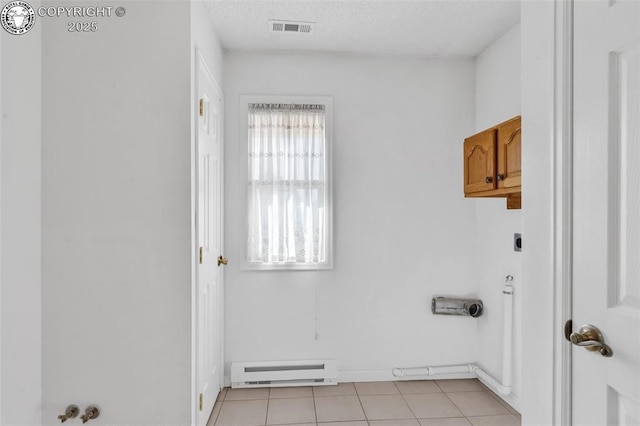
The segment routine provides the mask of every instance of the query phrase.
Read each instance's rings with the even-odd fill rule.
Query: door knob
[[[609,357],[613,355],[612,349],[604,343],[604,339],[598,328],[592,325],[584,325],[578,332],[574,332],[569,335],[569,339],[572,344],[583,347],[590,351],[599,351],[602,356]]]
[[[83,424],[89,421],[90,420],[95,419],[100,416],[100,411],[98,407],[92,405],[88,407],[87,407],[84,415],[81,416],[82,422]]]
[[[66,420],[71,419],[77,417],[79,413],[79,407],[76,405],[68,405],[65,411],[65,414],[61,415],[58,416],[58,418],[63,424]]]
[[[217,260],[217,262],[218,266],[223,265],[227,265],[229,260],[221,255],[220,255]]]

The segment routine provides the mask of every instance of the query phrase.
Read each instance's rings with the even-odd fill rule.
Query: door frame
[[[199,119],[198,107],[199,101],[198,89],[200,84],[199,77],[199,69],[201,65],[209,75],[217,96],[220,98],[220,126],[219,130],[221,135],[220,152],[220,199],[221,203],[220,220],[221,224],[219,237],[221,241],[220,245],[222,253],[224,249],[224,164],[224,99],[222,91],[199,47],[195,45],[192,63],[191,108],[192,125],[190,150],[191,154],[191,399],[191,425],[196,426],[198,417],[198,397],[199,393],[197,371],[197,345],[198,331],[197,327],[198,313],[197,307],[198,299],[198,292],[197,281],[199,261],[198,224],[198,147],[199,137],[198,133]],[[224,386],[224,328],[223,321],[220,325],[220,351],[219,358],[220,362],[221,380],[220,386]],[[222,310],[219,314],[222,322],[224,318],[224,269],[221,269],[219,278],[220,300]]]
[[[554,396],[553,419],[555,425],[572,425],[572,346],[566,340],[564,334],[564,325],[567,320],[572,318],[573,260],[573,84],[573,14],[574,0],[555,0],[555,12],[554,105],[554,167],[555,171],[553,179],[554,193],[554,264],[553,268],[554,278],[554,331],[553,335],[554,357],[554,375],[553,380]]]
[[[3,212],[2,205],[3,207],[2,198],[2,146],[4,146],[2,139],[2,121],[0,118],[0,241],[2,241],[2,220]],[[3,260],[1,245],[0,246],[0,348],[2,348],[2,276],[1,272],[2,270],[2,258]],[[0,56],[0,111],[3,111],[2,106],[2,60]],[[2,385],[0,382],[0,424],[2,421]],[[2,358],[2,352],[0,349],[0,380],[3,369]]]

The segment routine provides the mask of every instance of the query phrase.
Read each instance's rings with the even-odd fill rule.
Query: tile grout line
[[[267,396],[267,407],[265,415],[264,425],[267,425],[268,421],[268,416],[271,399],[271,388],[266,388],[268,389]]]
[[[413,419],[369,419],[365,409],[360,398],[360,395],[354,382],[354,387],[360,403],[367,422],[370,426],[370,421],[383,420],[415,420],[419,422],[417,417],[407,402],[404,398],[403,394],[400,389],[397,385],[396,381],[391,381],[394,385],[396,389],[397,393],[405,404],[413,416]],[[393,396],[397,394],[368,394],[362,396]]]
[[[485,417],[500,416],[511,415],[517,419],[517,416],[510,412],[507,408],[503,406],[508,412],[507,414],[488,414],[468,416],[461,410],[449,396],[447,392],[444,392],[447,397],[456,407],[461,413],[468,422],[473,425],[472,421],[471,421],[470,417]],[[471,391],[473,390],[465,391],[451,391],[451,393],[472,392],[477,392],[488,393],[490,397],[495,400],[500,397],[498,397],[489,389],[484,387],[480,390]],[[495,401],[499,403],[501,401]]]
[[[416,414],[415,414],[406,400],[403,393],[398,385],[398,381],[393,380],[393,382],[402,400],[405,404],[413,416],[413,420],[416,420],[420,425],[420,422]]]
[[[447,398],[451,401],[458,410],[469,423],[472,424],[472,423],[469,417],[483,417],[481,416],[467,416],[457,404],[449,397],[448,392],[444,391],[436,379],[436,385],[442,389]],[[479,380],[475,379],[476,380],[480,383],[481,387],[480,391],[484,392],[487,391],[492,395],[489,396],[493,397],[492,392],[487,388],[485,389],[483,385]],[[478,392],[478,390],[457,390],[459,391],[454,390],[450,392],[452,393],[469,392]],[[489,415],[484,415],[487,416],[491,416]]]
[[[468,417],[466,415],[458,405],[449,397],[448,393],[443,391],[443,392],[446,397],[456,408],[463,416],[467,421],[468,423],[472,424]],[[436,384],[440,387],[437,383]]]
[[[362,402],[360,398],[360,394],[358,391],[357,386],[355,386],[355,382],[353,385],[359,402],[364,416],[368,426],[369,424],[369,420],[367,414],[365,410]]]
[[[411,407],[407,400],[405,398],[405,394],[403,394],[400,390],[396,384],[396,387],[400,393],[402,399],[407,406],[414,417],[418,422],[420,424],[418,417]]]
[[[225,401],[228,394],[229,388],[223,387],[224,393],[222,399],[218,402],[220,402],[220,409],[219,409],[215,419],[214,420],[213,426],[216,426],[224,405],[224,401]]]
[[[487,387],[484,391],[489,394],[490,398],[491,397],[507,411],[507,414],[514,415],[512,416],[517,417],[514,413],[512,413],[510,409],[510,405],[505,401],[498,395],[495,392],[488,388]],[[504,414],[495,414],[498,415],[506,415]],[[480,417],[482,416],[477,416]]]
[[[217,414],[216,417],[213,422],[213,426],[217,426],[218,419],[222,410],[224,403],[224,398],[225,400],[224,396],[220,402],[220,409]],[[226,398],[226,393],[225,396]]]
[[[222,412],[223,400],[220,401],[220,408],[216,414],[212,424],[215,426],[216,422],[217,424],[217,418],[218,420],[221,410]],[[214,405],[214,412],[215,410],[215,403]],[[216,402],[218,402],[217,400]],[[208,425],[208,422],[207,423]]]
[[[491,397],[492,397],[506,409],[507,409],[508,413],[517,417],[516,414],[511,411],[511,410],[518,411],[514,408],[498,395],[494,392],[487,388],[487,390],[489,393]]]
[[[223,408],[224,402],[225,401],[228,394],[228,389],[224,390],[226,388],[223,388],[224,392],[222,399],[219,401],[220,405],[220,409],[219,409],[217,414],[213,422],[213,426],[217,426],[217,423]],[[215,409],[215,405],[214,403],[214,407]]]
[[[312,385],[312,396],[314,407],[314,415],[316,426],[318,423],[318,419],[316,403],[315,390],[315,389]]]

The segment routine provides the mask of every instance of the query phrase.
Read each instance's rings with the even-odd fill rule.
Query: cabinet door
[[[496,129],[491,129],[465,139],[464,144],[464,190],[466,194],[492,190],[496,188],[495,173],[495,167]]]
[[[498,126],[497,144],[498,156],[496,181],[497,180],[497,188],[509,188],[521,186],[521,118],[517,117]]]

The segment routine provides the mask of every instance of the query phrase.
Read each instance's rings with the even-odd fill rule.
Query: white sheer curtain
[[[324,105],[260,104],[249,104],[249,142],[248,211],[248,248],[247,258],[250,263],[281,265],[316,265],[326,261],[326,199],[325,110]]]

